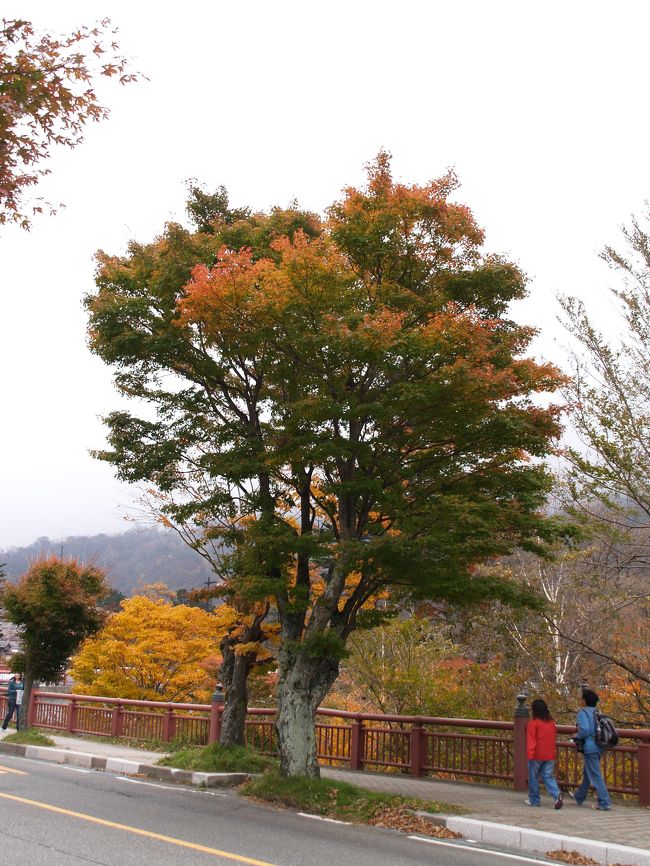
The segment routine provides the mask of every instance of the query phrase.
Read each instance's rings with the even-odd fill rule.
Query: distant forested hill
[[[162,581],[173,589],[198,587],[211,575],[214,580],[214,574],[201,556],[189,548],[171,531],[150,528],[146,529],[134,529],[115,535],[72,536],[61,540],[51,540],[45,537],[38,538],[31,546],[0,550],[0,563],[6,563],[5,571],[9,580],[14,580],[28,568],[31,561],[43,554],[60,554],[62,549],[65,557],[77,558],[83,562],[91,562],[107,570],[109,584],[126,595],[135,595],[144,584]]]

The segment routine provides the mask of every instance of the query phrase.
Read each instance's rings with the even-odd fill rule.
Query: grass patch
[[[3,738],[2,742],[30,745],[47,746],[55,746],[55,742],[50,738],[37,729],[31,728],[27,730],[15,732]]]
[[[414,811],[463,813],[463,809],[446,803],[422,800],[375,792],[346,783],[322,778],[316,779],[302,777],[283,778],[276,768],[260,777],[249,781],[240,789],[244,796],[268,803],[354,823],[371,824],[446,838],[458,837],[458,835],[414,815]]]
[[[160,765],[201,772],[236,772],[261,773],[270,768],[277,766],[277,762],[273,759],[246,747],[214,743],[205,747],[195,747],[185,748],[175,751],[158,761]]]

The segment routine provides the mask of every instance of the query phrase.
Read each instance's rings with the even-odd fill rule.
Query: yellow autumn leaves
[[[205,702],[213,690],[220,657],[218,642],[231,624],[232,610],[224,606],[211,613],[201,609],[138,596],[122,602],[122,609],[111,617],[104,628],[95,636],[86,640],[72,661],[71,674],[76,683],[74,692],[146,700]]]

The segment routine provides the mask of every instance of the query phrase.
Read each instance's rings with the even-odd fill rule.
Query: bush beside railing
[[[527,711],[521,698],[513,721],[458,719],[358,713],[320,708],[316,720],[318,757],[322,764],[422,776],[426,774],[455,779],[475,779],[513,785],[518,791],[526,788],[525,740]],[[174,739],[202,745],[219,740],[223,703],[206,704],[170,703],[67,694],[34,690],[29,709],[29,725],[87,735],[167,742]],[[638,796],[640,803],[650,806],[650,730],[619,729],[620,745],[606,753],[603,767],[611,792]],[[277,753],[273,709],[250,708],[246,722],[246,743],[266,755]],[[575,733],[575,726],[558,726],[557,778],[566,789],[578,786],[582,775],[582,763],[574,746],[565,739]],[[0,714],[6,714],[6,697],[0,698]]]

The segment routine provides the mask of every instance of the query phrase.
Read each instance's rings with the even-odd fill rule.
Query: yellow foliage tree
[[[94,637],[85,641],[72,661],[71,673],[76,683],[75,693],[160,701],[208,701],[213,690],[217,667],[221,660],[218,649],[228,618],[228,611],[219,609],[214,613],[183,605],[172,605],[164,601],[138,596],[123,601],[119,612],[114,614],[103,629]]]

